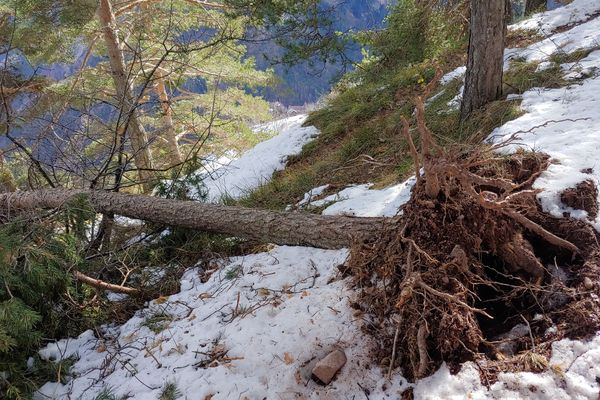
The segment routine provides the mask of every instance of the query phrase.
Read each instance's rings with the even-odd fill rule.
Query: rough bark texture
[[[525,13],[526,15],[534,12],[542,10],[542,8],[545,8],[547,1],[545,0],[527,0],[526,3]]]
[[[492,101],[499,99],[502,95],[503,58],[504,53],[506,32],[507,28],[506,24],[509,8],[506,0],[471,0],[470,38],[465,85],[461,113],[462,120],[467,118],[471,112]]]
[[[160,101],[164,124],[164,137],[167,143],[168,147],[170,162],[171,166],[181,164],[183,161],[183,157],[179,148],[177,137],[173,120],[172,110],[166,87],[164,75],[159,70],[156,82],[155,89]]]
[[[125,62],[121,45],[116,33],[116,29],[117,25],[110,0],[100,0],[97,13],[103,33],[104,42],[106,46],[112,75],[118,99],[119,104],[122,108],[122,114],[124,118],[134,157],[135,164],[139,171],[139,176],[145,193],[149,192],[152,187],[152,171],[153,167],[151,154],[148,145],[148,139],[147,134],[140,120],[135,102],[133,97],[130,83],[127,76]]]
[[[52,209],[59,208],[78,196],[85,196],[98,213],[115,214],[167,225],[195,229],[207,232],[226,234],[246,239],[283,245],[303,245],[331,249],[341,248],[350,246],[354,239],[372,237],[379,234],[389,218],[357,218],[342,216],[325,216],[301,213],[290,213],[225,206],[188,201],[165,199],[141,195],[128,195],[111,192],[78,190],[50,189],[46,190],[0,194],[0,214],[7,220],[20,211],[38,209]]]

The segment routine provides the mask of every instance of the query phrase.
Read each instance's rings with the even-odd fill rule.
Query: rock
[[[595,286],[593,282],[589,277],[585,277],[583,283],[584,283],[584,287],[588,290],[592,290],[594,287]]]
[[[342,350],[336,350],[330,353],[316,364],[312,371],[313,379],[317,379],[322,383],[326,385],[330,383],[338,371],[344,366],[347,361],[346,355]]]

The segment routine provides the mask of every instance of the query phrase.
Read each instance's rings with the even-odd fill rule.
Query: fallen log
[[[379,234],[389,218],[365,218],[342,216],[324,216],[305,213],[272,211],[160,198],[143,195],[135,195],[101,191],[57,189],[36,190],[0,194],[0,213],[5,221],[15,217],[16,212],[39,209],[55,209],[63,207],[73,200],[82,198],[92,206],[96,212],[104,214],[114,214],[164,225],[195,229],[200,231],[230,235],[245,239],[282,245],[301,245],[329,249],[349,247],[355,239],[374,237]]]

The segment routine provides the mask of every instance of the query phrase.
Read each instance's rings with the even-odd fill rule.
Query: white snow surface
[[[507,49],[505,53],[505,70],[509,67],[510,60],[517,58],[523,58],[530,62],[541,62],[545,61],[554,54],[568,54],[577,50],[593,48],[600,46],[600,17],[596,17],[588,22],[578,25],[567,31],[554,34],[539,42],[536,42],[524,49]],[[596,1],[597,10],[600,11],[600,1]]]
[[[299,115],[270,123],[262,125],[256,129],[268,131],[276,131],[280,133],[272,138],[259,144],[243,154],[240,158],[231,160],[227,157],[212,165],[209,171],[205,172],[206,176],[204,183],[208,192],[208,201],[217,202],[226,196],[234,198],[239,198],[268,181],[274,172],[281,170],[285,167],[286,160],[289,156],[298,154],[304,145],[316,137],[319,132],[315,127],[302,127],[307,115]]]
[[[43,358],[55,360],[71,356],[79,357],[71,372],[76,377],[66,385],[49,383],[40,388],[37,398],[93,399],[104,388],[111,388],[117,397],[131,395],[131,399],[156,399],[164,382],[175,382],[185,399],[204,399],[211,394],[213,399],[336,399],[351,398],[365,388],[376,398],[397,398],[398,392],[405,382],[399,378],[392,384],[385,382],[378,368],[365,369],[370,363],[368,348],[370,341],[360,330],[349,303],[353,295],[346,280],[336,280],[336,266],[344,262],[348,254],[347,250],[337,251],[298,247],[276,247],[268,252],[235,258],[203,283],[197,269],[189,270],[182,279],[181,292],[168,298],[166,302],[153,302],[120,327],[106,329],[108,339],[98,340],[90,330],[74,340],[62,340],[39,351]],[[336,348],[342,348],[348,356],[348,362],[334,382],[326,387],[319,386],[310,379],[310,372],[316,361]],[[159,313],[170,315],[173,320],[157,335],[144,324],[148,318]],[[214,346],[222,346],[228,358],[207,367],[200,366]]]
[[[559,8],[534,15],[530,18],[519,23],[511,25],[508,29],[517,30],[521,29],[538,31],[541,34],[547,34],[555,31],[557,28],[569,26],[588,20],[600,11],[600,2],[597,0],[575,0],[571,3]]]
[[[398,215],[401,207],[410,199],[412,188],[415,182],[415,178],[411,178],[405,182],[380,190],[373,190],[369,184],[356,186],[345,189],[338,193],[321,200],[324,204],[333,203],[323,211],[322,215],[343,215],[361,217],[392,217]]]
[[[201,278],[200,269],[191,269],[182,278],[181,292],[163,301],[154,301],[123,325],[103,327],[103,337],[99,339],[89,330],[78,338],[54,343],[39,351],[42,357],[53,360],[71,356],[78,358],[71,371],[73,378],[65,385],[49,382],[41,388],[36,398],[93,399],[104,388],[112,388],[116,396],[131,395],[133,399],[157,399],[164,382],[175,382],[184,399],[251,399],[398,399],[402,390],[410,386],[396,373],[389,382],[384,377],[384,372],[372,366],[368,349],[372,339],[360,331],[361,321],[349,306],[354,294],[346,281],[338,278],[335,267],[345,262],[348,252],[299,247],[274,247],[271,251],[231,259],[207,280]],[[596,51],[576,65],[562,65],[566,75],[578,81],[570,87],[550,90],[534,89],[522,95],[525,114],[495,130],[488,140],[499,142],[516,133],[519,139],[504,151],[515,151],[519,146],[546,152],[556,161],[535,183],[535,187],[544,190],[539,196],[543,207],[553,215],[562,216],[565,211],[578,218],[589,218],[584,211],[570,209],[560,202],[560,192],[588,178],[600,185],[600,82],[593,68],[600,65],[600,51]],[[477,367],[467,362],[459,374],[452,376],[444,365],[436,374],[413,384],[415,399],[553,399],[597,400],[600,390],[600,335],[589,341],[563,340],[554,344],[549,369],[543,373],[504,373],[489,389],[480,382]],[[229,165],[210,185],[211,198],[217,199],[224,194],[238,196],[268,179],[274,171],[283,167],[285,157],[296,152],[317,133],[315,128],[301,128],[304,116],[286,120],[280,135],[260,145]],[[600,8],[600,0],[575,0],[569,6],[533,17],[548,30],[576,21],[587,22],[550,38],[526,49],[506,51],[542,62],[561,47],[564,51],[597,46],[600,20],[587,18]],[[324,213],[363,216],[395,215],[410,193],[411,181],[382,190],[372,190],[370,184],[347,188],[328,200],[333,202]],[[349,360],[334,382],[325,387],[317,386],[308,376],[316,360],[336,348],[344,349]],[[146,326],[150,318],[161,313],[170,316],[162,331],[155,333]],[[227,351],[226,356],[204,369],[201,364],[214,347]],[[600,228],[597,220],[589,222]]]

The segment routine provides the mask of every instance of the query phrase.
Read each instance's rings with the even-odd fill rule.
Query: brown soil
[[[561,195],[561,201],[566,205],[575,209],[586,211],[591,219],[595,220],[598,215],[598,191],[593,181],[587,179],[586,181],[579,183],[576,187],[565,190]]]

